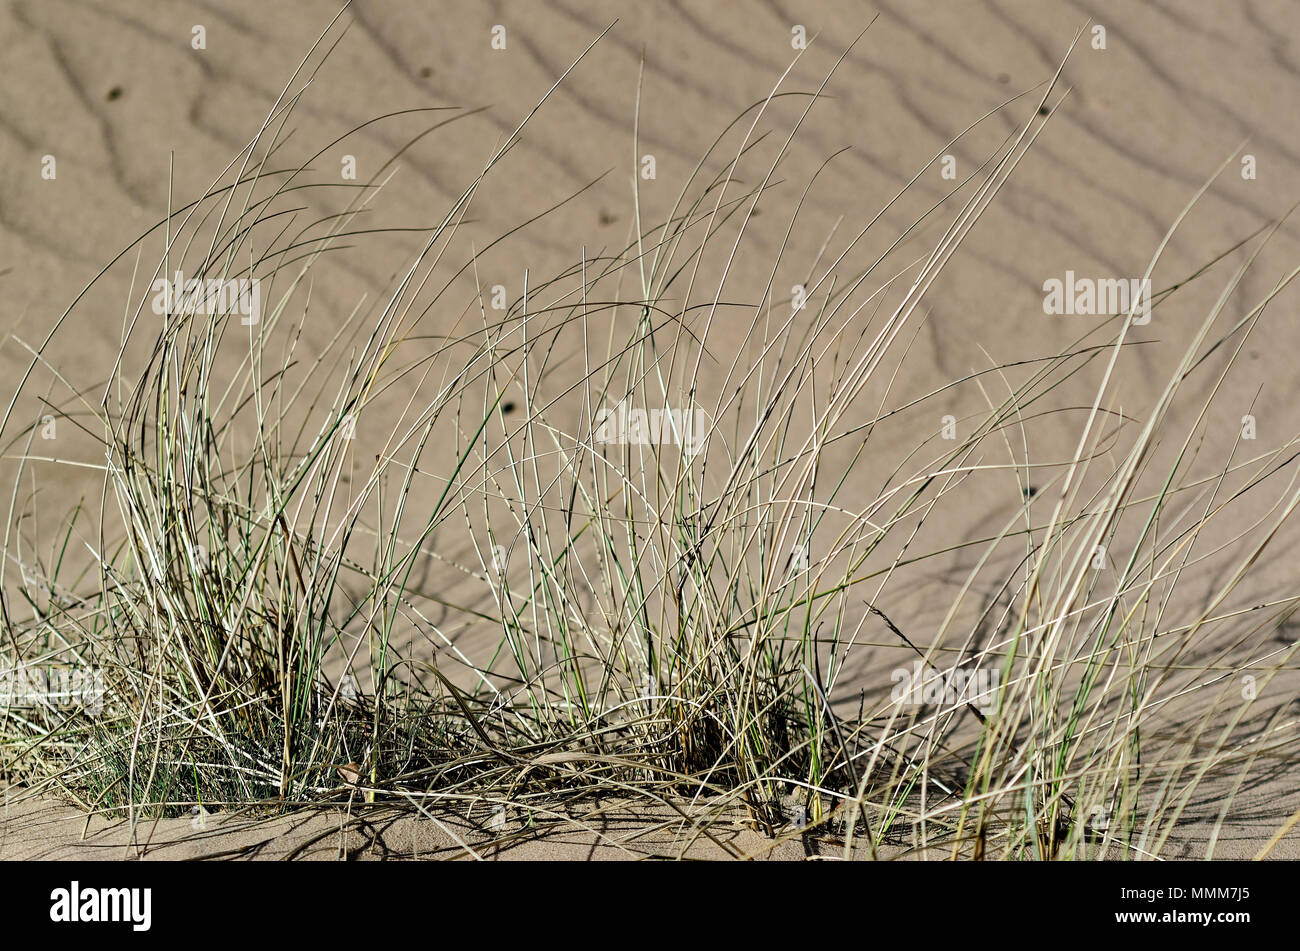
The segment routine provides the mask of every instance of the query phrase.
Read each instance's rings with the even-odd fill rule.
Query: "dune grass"
[[[0,428],[14,477],[3,563],[4,661],[101,669],[105,688],[102,711],[14,705],[0,710],[0,754],[9,780],[132,819],[210,809],[340,802],[470,810],[493,837],[586,820],[612,801],[638,803],[689,838],[708,837],[739,814],[767,835],[817,837],[823,854],[984,858],[1151,858],[1175,840],[1189,802],[1213,781],[1222,829],[1242,781],[1263,758],[1296,755],[1286,704],[1266,697],[1272,678],[1292,668],[1295,645],[1270,640],[1295,611],[1293,593],[1246,604],[1237,593],[1299,504],[1295,437],[1264,452],[1235,446],[1209,477],[1197,466],[1210,413],[1235,362],[1206,360],[1220,348],[1236,353],[1293,272],[1235,321],[1225,307],[1269,234],[1252,235],[1188,279],[1224,281],[1220,303],[1172,343],[1184,356],[1143,418],[1113,404],[1116,369],[1142,336],[1129,313],[1090,323],[1064,352],[972,373],[919,396],[894,396],[931,287],[1044,127],[1061,94],[1055,80],[999,108],[1029,117],[1001,147],[875,257],[862,257],[894,202],[811,261],[787,262],[786,247],[813,182],[780,183],[779,162],[827,87],[791,94],[781,81],[713,141],[663,222],[648,224],[632,188],[633,240],[541,281],[528,272],[506,310],[494,309],[460,229],[529,122],[544,121],[545,96],[431,230],[384,297],[325,333],[311,321],[313,276],[377,230],[361,216],[382,202],[390,167],[360,186],[343,211],[302,224],[309,198],[338,186],[286,154],[289,117],[324,58],[329,30],[300,66],[259,132],[199,200],[181,206],[114,260],[134,268],[120,352],[105,383],[74,382],[47,358],[52,339],[74,331],[99,286],[93,281],[42,342],[23,344],[31,359]],[[179,270],[198,279],[259,279],[264,310],[253,323],[182,300],[157,317],[147,287]],[[994,694],[912,704],[891,694],[890,669],[914,664],[991,672]],[[1020,481],[1025,501],[988,537],[955,537],[943,521],[984,478]],[[31,480],[59,465],[92,472],[98,488],[53,529],[32,510]],[[931,563],[950,573],[955,551],[976,557],[937,625],[916,626],[906,591]],[[750,246],[759,207],[778,250],[763,286],[739,288],[729,272]],[[599,411],[669,410],[653,440],[609,442]],[[47,412],[93,448],[54,459],[36,441]],[[1073,454],[1046,462],[1031,448],[1046,426],[1069,432]],[[940,420],[959,391],[966,407],[957,439],[942,438]],[[913,433],[906,452],[880,447],[880,429]],[[781,293],[792,268],[805,275],[806,302]],[[430,113],[434,135],[468,113]],[[1179,285],[1156,295],[1157,312],[1177,306]],[[775,124],[777,102],[798,101],[793,121]],[[1083,384],[1093,396],[1083,407],[1060,398]]]

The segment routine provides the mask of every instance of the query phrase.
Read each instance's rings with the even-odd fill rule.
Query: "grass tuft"
[[[314,280],[353,245],[387,232],[365,226],[390,170],[351,190],[313,176],[313,154],[291,159],[285,128],[324,57],[313,47],[256,136],[199,199],[176,209],[110,264],[135,262],[120,351],[102,385],[76,386],[46,355],[96,298],[98,277],[36,346],[0,429],[14,477],[2,568],[3,662],[99,671],[103,709],[12,703],[0,709],[0,754],[8,778],[101,812],[143,817],[255,805],[279,809],[332,801],[468,808],[494,837],[512,820],[584,822],[611,801],[634,801],[695,839],[740,816],[771,837],[808,837],[845,855],[998,858],[1153,857],[1166,850],[1200,789],[1223,795],[1207,856],[1243,780],[1263,758],[1295,755],[1295,734],[1270,682],[1293,667],[1295,638],[1279,642],[1297,599],[1247,600],[1248,580],[1297,507],[1296,438],[1204,465],[1199,458],[1209,418],[1243,343],[1295,271],[1233,322],[1224,313],[1268,234],[1255,235],[1191,278],[1204,281],[1245,248],[1215,308],[1172,344],[1184,353],[1144,419],[1115,405],[1116,368],[1147,341],[1126,313],[1093,324],[1064,352],[984,369],[921,394],[897,395],[932,286],[1052,116],[1056,80],[990,114],[1025,114],[1023,124],[966,179],[875,252],[885,213],[918,179],[848,238],[829,233],[815,260],[787,260],[814,179],[793,192],[777,169],[827,87],[792,95],[780,83],[713,141],[664,219],[653,225],[633,188],[630,241],[615,251],[580,251],[569,268],[544,280],[522,272],[520,294],[496,310],[463,225],[544,98],[430,229],[379,302],[358,302],[342,325],[323,331],[311,310]],[[153,315],[154,282],[179,272],[199,280],[261,282],[257,320],[185,296]],[[991,695],[897,695],[898,673],[931,668],[983,673]],[[31,485],[58,469],[91,475],[94,489],[53,530]],[[982,537],[958,537],[948,525],[992,486],[1011,486],[1018,503]],[[765,283],[743,285],[732,273],[754,246],[758,207],[772,254]],[[77,449],[52,459],[36,440],[46,413],[76,435]],[[936,572],[948,578],[949,604],[912,596]],[[962,405],[958,439],[945,439],[935,421]],[[1073,449],[1055,458],[1039,446],[1064,431]],[[1178,284],[1155,297],[1160,315],[1178,306]],[[444,132],[469,112],[454,112],[420,133]],[[780,294],[797,273],[804,301]]]

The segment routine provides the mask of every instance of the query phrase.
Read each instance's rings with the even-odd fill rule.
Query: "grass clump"
[[[1023,127],[878,253],[865,251],[912,182],[848,240],[829,234],[815,261],[786,260],[812,181],[791,197],[778,168],[826,86],[795,96],[775,88],[717,137],[662,222],[648,226],[635,188],[627,247],[588,254],[546,281],[522,273],[523,291],[498,311],[460,232],[535,109],[438,220],[383,297],[326,332],[311,321],[313,281],[356,241],[384,235],[361,217],[382,197],[388,166],[336,208],[303,224],[304,209],[340,191],[288,155],[287,121],[322,59],[312,50],[255,138],[200,199],[177,209],[138,242],[121,350],[103,386],[77,386],[46,356],[51,340],[74,327],[93,283],[37,346],[0,429],[16,467],[4,569],[5,662],[94,668],[104,676],[101,711],[10,705],[0,721],[7,775],[95,810],[143,815],[258,804],[279,808],[338,800],[512,809],[536,822],[593,815],[609,800],[635,801],[696,837],[738,814],[771,836],[811,835],[847,854],[1025,858],[1160,855],[1206,784],[1235,791],[1261,756],[1295,755],[1284,706],[1239,699],[1237,673],[1249,669],[1259,697],[1291,663],[1296,643],[1263,649],[1294,611],[1294,596],[1272,598],[1251,627],[1237,592],[1295,510],[1295,441],[1205,470],[1196,463],[1213,403],[1231,367],[1206,358],[1239,347],[1294,272],[1226,328],[1225,307],[1267,236],[1252,236],[1215,309],[1200,320],[1157,402],[1141,420],[1112,405],[1117,367],[1140,341],[1130,312],[1094,324],[1066,351],[974,373],[916,396],[894,395],[928,291],[1049,120],[1056,82],[1039,88]],[[62,464],[94,472],[97,488],[54,531],[39,532],[27,478]],[[983,538],[951,537],[944,519],[987,479],[1017,480],[1023,502]],[[207,282],[259,281],[257,319],[181,293],[155,317],[148,288],[178,271]],[[909,588],[956,551],[977,557],[931,630],[908,621]],[[983,671],[992,694],[896,696],[890,668]],[[732,275],[762,205],[781,224],[765,282],[739,289]],[[37,404],[75,428],[87,448],[79,460],[41,456],[22,411]],[[982,402],[951,441],[934,425],[957,395]],[[1045,463],[1032,449],[1049,427],[1071,433],[1072,453]],[[901,427],[913,437],[903,453],[876,446]],[[796,270],[800,300],[778,293]],[[155,268],[139,263],[162,240]],[[1065,399],[1087,385],[1087,406]]]

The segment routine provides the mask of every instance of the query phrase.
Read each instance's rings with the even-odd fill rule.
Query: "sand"
[[[1056,351],[1078,333],[1070,318],[1046,319],[1039,308],[1045,276],[1140,274],[1181,207],[1225,159],[1233,161],[1172,240],[1153,281],[1157,289],[1180,280],[1300,199],[1300,128],[1295,124],[1300,7],[1288,2],[967,2],[882,0],[877,20],[850,56],[781,167],[787,201],[832,151],[850,146],[817,180],[789,254],[807,260],[840,217],[855,231],[955,134],[1001,102],[1048,79],[1089,16],[1108,28],[1105,51],[1081,44],[1063,74],[1071,92],[1012,180],[927,297],[929,316],[913,348],[900,394],[923,392],[971,369]],[[655,156],[658,180],[641,191],[647,218],[666,213],[696,158],[734,115],[765,96],[791,59],[792,25],[819,36],[791,74],[792,88],[813,88],[870,17],[868,4],[509,2],[358,0],[346,15],[352,27],[294,116],[295,143],[325,143],[381,112],[446,105],[491,108],[428,138],[402,158],[380,204],[387,225],[429,227],[568,64],[616,17],[620,21],[546,105],[475,209],[463,238],[479,245],[612,170],[583,197],[483,258],[484,284],[503,282],[517,295],[525,274],[552,274],[594,249],[619,247],[629,235],[632,120],[639,60],[645,54],[639,149]],[[166,212],[171,161],[176,195],[191,197],[205,189],[258,127],[298,62],[339,7],[333,0],[86,3],[10,0],[0,6],[7,83],[0,90],[0,194],[0,331],[37,343],[100,267]],[[147,836],[152,857],[457,857],[479,841],[449,814],[438,820],[470,839],[464,848],[436,822],[381,812],[360,824],[332,810],[265,821],[215,816],[198,836],[187,819],[162,821]],[[1276,302],[1268,331],[1249,342],[1207,439],[1220,449],[1232,442],[1238,415],[1251,407],[1275,443],[1297,428],[1295,288]],[[58,803],[23,802],[6,808],[0,858],[132,856],[129,823],[95,818],[83,839],[84,815]],[[415,247],[416,237],[396,233],[362,243],[318,282],[306,352],[321,349],[360,297],[380,295]],[[1249,857],[1300,804],[1294,745],[1247,776],[1216,857]],[[86,388],[102,388],[118,347],[131,268],[116,268],[50,352]],[[500,851],[500,858],[534,855],[586,858],[671,854],[690,838],[678,832],[631,841],[626,855],[597,836],[572,829]],[[934,625],[976,556],[959,553],[889,604],[916,631]],[[322,169],[354,155],[366,176],[422,128],[426,116],[368,127],[320,157]],[[1179,348],[1145,348],[1119,371],[1118,402],[1137,415],[1157,397]],[[980,485],[944,529],[958,537],[979,537],[1021,503],[1013,480]],[[1297,227],[1286,223],[1242,284],[1239,310],[1269,291],[1279,272],[1300,259]],[[1155,339],[1181,343],[1221,289],[1225,276],[1187,289],[1150,330]],[[1269,601],[1296,591],[1292,527],[1240,595]],[[1000,143],[1034,106],[1026,100],[951,149],[963,176]],[[736,286],[763,280],[789,211],[776,204],[733,274]],[[1202,856],[1220,791],[1236,781],[1198,791],[1170,856]],[[946,184],[932,172],[883,221],[885,235],[943,194]],[[88,488],[64,468],[42,468],[40,493],[71,506]],[[860,652],[854,675],[880,686],[905,656],[885,649]],[[731,846],[739,853],[802,858],[809,850],[739,830]],[[8,342],[0,350],[0,379],[12,380],[28,366],[28,353]],[[1063,432],[1035,449],[1041,459],[1068,455],[1076,434]],[[908,429],[881,427],[884,455],[908,444]],[[1275,680],[1270,697],[1295,696],[1300,676]],[[1257,179],[1234,174],[1242,152],[1256,156]],[[1272,856],[1300,858],[1295,832]],[[507,27],[506,50],[491,49],[490,29]],[[57,179],[39,177],[45,155],[57,158]],[[195,24],[206,27],[206,51],[190,47]],[[721,855],[727,850],[695,841],[692,854]],[[458,313],[431,316],[433,326],[451,326]]]
[[[7,791],[18,800],[5,805],[0,824],[0,858],[7,860],[300,860],[304,861],[519,860],[565,860],[722,859],[795,861],[833,851],[830,842],[808,834],[769,838],[747,827],[741,815],[710,823],[707,835],[667,813],[609,803],[599,810],[583,809],[527,818],[512,814],[493,827],[493,813],[484,807],[455,809],[433,806],[420,811],[394,806],[344,806],[295,810],[278,816],[215,812],[179,818],[89,819],[77,808],[22,795],[20,790]]]

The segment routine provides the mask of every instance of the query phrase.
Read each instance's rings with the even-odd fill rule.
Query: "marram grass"
[[[593,816],[609,801],[640,804],[698,838],[739,812],[769,836],[817,836],[823,854],[987,858],[1145,858],[1162,854],[1196,792],[1213,782],[1227,823],[1233,795],[1259,758],[1297,753],[1285,708],[1242,702],[1236,671],[1247,663],[1261,696],[1296,648],[1260,648],[1295,609],[1286,593],[1261,608],[1235,596],[1297,504],[1294,438],[1266,452],[1233,454],[1210,480],[1189,471],[1220,382],[1202,356],[1239,342],[1294,271],[1229,327],[1222,310],[1267,235],[1253,236],[1217,307],[1175,344],[1186,352],[1144,420],[1111,405],[1117,362],[1139,341],[1129,313],[1096,323],[1067,351],[989,369],[908,400],[892,394],[931,286],[1049,121],[1055,81],[1001,107],[1029,118],[988,159],[877,256],[863,256],[887,211],[826,243],[816,260],[787,262],[787,242],[812,183],[779,183],[778,164],[826,88],[790,93],[781,81],[713,141],[663,221],[648,223],[632,188],[633,241],[548,277],[520,273],[520,291],[499,310],[460,231],[527,123],[545,121],[545,97],[436,222],[385,294],[327,332],[312,323],[312,280],[376,230],[364,226],[386,178],[359,184],[339,212],[303,223],[304,199],[339,189],[287,154],[286,123],[323,58],[313,48],[261,129],[216,182],[117,257],[134,268],[120,352],[106,381],[79,385],[46,357],[52,339],[70,333],[99,288],[93,281],[30,356],[0,430],[14,470],[3,567],[4,663],[89,668],[103,673],[102,710],[14,704],[0,711],[0,752],[8,779],[99,811],[144,816],[257,805],[273,810],[329,801],[460,808],[528,823]],[[943,513],[988,475],[1022,481],[1026,504],[984,538],[945,536]],[[973,555],[937,625],[920,629],[906,616],[908,579],[957,550]],[[862,654],[903,658],[901,670],[979,669],[991,696],[900,692]],[[194,294],[156,294],[176,272],[208,283],[259,282],[256,320]],[[72,465],[93,475],[95,488],[66,516],[30,490],[31,480]],[[776,248],[765,284],[740,290],[730,271],[751,246],[757,210]],[[50,417],[93,446],[76,461],[43,453],[36,435]],[[1071,433],[1071,456],[1031,465],[1029,447],[1046,423]],[[954,439],[941,438],[938,422],[953,391],[982,394]],[[916,436],[905,453],[879,448],[876,429],[903,424]],[[1061,407],[1058,392],[1084,381],[1090,405]],[[779,291],[791,269],[807,275],[797,302]],[[430,112],[430,132],[448,134],[459,116]],[[1184,576],[1212,586],[1185,598]],[[1197,544],[1227,524],[1228,542]],[[1217,644],[1212,662],[1182,663]],[[461,317],[429,329],[438,311]]]

